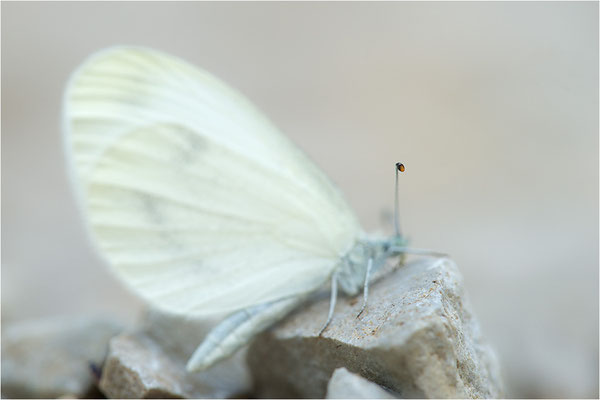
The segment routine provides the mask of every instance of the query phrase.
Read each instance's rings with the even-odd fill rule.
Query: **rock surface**
[[[63,396],[80,397],[92,396],[99,397],[95,385],[98,377],[94,374],[102,364],[106,355],[110,338],[122,329],[119,324],[106,319],[85,317],[55,317],[43,319],[11,323],[2,333],[2,398],[54,398]]]
[[[336,368],[343,367],[404,397],[449,398],[502,397],[503,393],[498,363],[492,350],[485,342],[466,298],[461,275],[453,262],[440,259],[423,259],[383,275],[371,286],[368,306],[360,318],[356,317],[361,305],[361,296],[339,299],[333,319],[321,338],[317,334],[327,315],[329,301],[327,295],[315,300],[289,317],[275,328],[259,336],[249,349],[248,360],[255,379],[256,397],[288,397],[321,398],[325,396],[329,379]]]
[[[376,384],[371,382],[356,374],[350,373],[346,368],[337,368],[334,372],[327,386],[327,399],[389,399],[396,398],[391,394]]]
[[[205,372],[190,374],[184,369],[188,358],[213,324],[205,322],[187,321],[178,317],[166,315],[155,312],[148,312],[145,316],[141,327],[137,331],[121,334],[110,341],[110,350],[102,374],[100,389],[109,398],[224,398],[241,395],[249,392],[251,384],[244,360],[246,351],[239,352],[235,356],[216,365]]]

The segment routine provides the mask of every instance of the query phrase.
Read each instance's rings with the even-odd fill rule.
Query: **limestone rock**
[[[404,397],[447,398],[501,397],[503,393],[498,364],[493,351],[484,340],[466,297],[461,275],[452,261],[439,259],[422,259],[383,275],[371,285],[368,307],[358,319],[362,296],[339,299],[333,319],[321,337],[316,336],[327,315],[329,301],[327,295],[315,300],[289,317],[275,328],[259,336],[249,349],[248,359],[255,382],[258,397],[288,397],[321,398],[325,396],[329,379],[336,368],[343,367]]]
[[[185,369],[187,359],[211,327],[211,323],[188,320],[155,312],[148,312],[139,328],[132,332],[124,333],[112,339],[110,343],[110,350],[102,374],[100,389],[110,398],[225,398],[247,393],[250,389],[250,378],[244,361],[245,351],[239,352],[233,357],[218,364],[203,373],[188,373]]]
[[[327,386],[327,399],[390,399],[395,398],[391,394],[376,384],[369,381],[358,375],[351,373],[346,368],[337,368],[334,372]]]
[[[82,397],[89,396],[97,396],[95,385],[98,377],[94,374],[102,364],[106,355],[110,338],[121,330],[121,326],[113,321],[103,318],[79,317],[58,317],[10,323],[2,332],[2,398],[54,398],[64,396]]]

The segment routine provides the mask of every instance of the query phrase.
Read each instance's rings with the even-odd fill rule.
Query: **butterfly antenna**
[[[398,178],[399,172],[404,172],[405,168],[403,164],[398,161],[395,165],[395,171],[396,176],[395,183],[395,204],[394,215],[395,233],[397,237],[401,235],[399,224],[399,214],[398,191]]]

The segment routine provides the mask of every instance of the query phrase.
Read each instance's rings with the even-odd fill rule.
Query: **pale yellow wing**
[[[322,172],[243,97],[209,74],[173,57],[149,49],[121,47],[109,49],[92,56],[73,76],[65,96],[65,137],[73,178],[93,241],[116,273],[132,289],[157,307],[170,312],[200,316],[227,312],[313,290],[326,281],[344,253],[352,246],[360,231],[357,220],[340,193]]]

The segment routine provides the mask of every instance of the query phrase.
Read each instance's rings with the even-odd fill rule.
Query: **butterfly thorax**
[[[403,247],[407,244],[407,240],[401,236],[395,236],[387,238],[371,238],[358,240],[348,253],[342,257],[341,264],[338,270],[338,282],[342,291],[350,296],[358,294],[363,289],[369,260],[372,257],[373,263],[371,273],[376,272],[385,262],[387,258],[399,254],[393,249]]]

